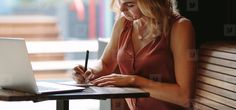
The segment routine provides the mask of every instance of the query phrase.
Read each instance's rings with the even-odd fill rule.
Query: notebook
[[[4,89],[8,89],[15,90],[32,93],[36,94],[57,93],[63,93],[70,92],[81,91],[85,89],[84,87],[77,87],[73,86],[63,85],[56,83],[49,82],[45,82],[39,81],[41,82],[36,82],[32,68],[28,55],[28,52],[26,46],[25,40],[20,38],[0,38],[0,87]]]

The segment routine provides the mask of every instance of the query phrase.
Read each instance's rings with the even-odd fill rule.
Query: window
[[[1,16],[18,15],[36,16],[37,15],[50,16],[55,18],[60,31],[59,32],[60,39],[68,40],[73,39],[96,39],[100,37],[108,37],[110,36],[114,18],[113,13],[109,10],[110,0],[1,0],[1,1],[0,8],[1,6],[0,14]]]

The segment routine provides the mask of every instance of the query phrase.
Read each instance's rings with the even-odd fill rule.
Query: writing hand
[[[90,69],[86,69],[88,70],[84,71],[85,69],[85,67],[81,65],[77,65],[79,66],[74,67],[74,73],[72,73],[73,81],[74,79],[77,83],[81,84],[88,83],[90,80],[91,79],[95,76],[92,74],[92,70]]]

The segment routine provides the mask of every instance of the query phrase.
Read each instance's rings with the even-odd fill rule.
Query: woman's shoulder
[[[182,16],[173,23],[171,31],[171,37],[172,41],[177,41],[181,40],[184,41],[188,41],[190,40],[195,41],[193,40],[195,36],[194,35],[194,28],[192,24],[191,20],[187,19],[187,18]],[[179,40],[176,40],[177,38]],[[174,38],[175,40],[173,40]],[[178,42],[177,44],[179,44]]]
[[[175,14],[174,16],[173,14],[172,28],[172,30],[175,29],[181,28],[192,27],[192,23],[191,20],[185,17],[180,15],[181,14]]]
[[[113,29],[112,39],[116,39],[114,40],[117,41],[125,27],[127,21],[126,20],[124,17],[120,17],[116,19],[114,24]]]
[[[116,20],[114,26],[114,30],[118,31],[123,29],[127,27],[128,26],[132,25],[132,22],[127,20],[125,17],[121,17],[117,19]]]
[[[192,21],[187,18],[179,14],[174,14],[173,13],[172,18],[173,25],[177,25],[185,23],[192,23],[190,22]]]

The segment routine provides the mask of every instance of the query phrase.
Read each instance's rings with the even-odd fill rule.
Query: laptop
[[[80,87],[64,85],[56,83],[49,82],[45,82],[39,81],[41,82],[36,82],[32,68],[28,55],[28,53],[26,45],[25,40],[20,38],[1,38],[0,36],[0,87],[4,89],[8,89],[21,91],[36,94],[60,93],[74,92],[81,91],[85,89],[84,87]]]

